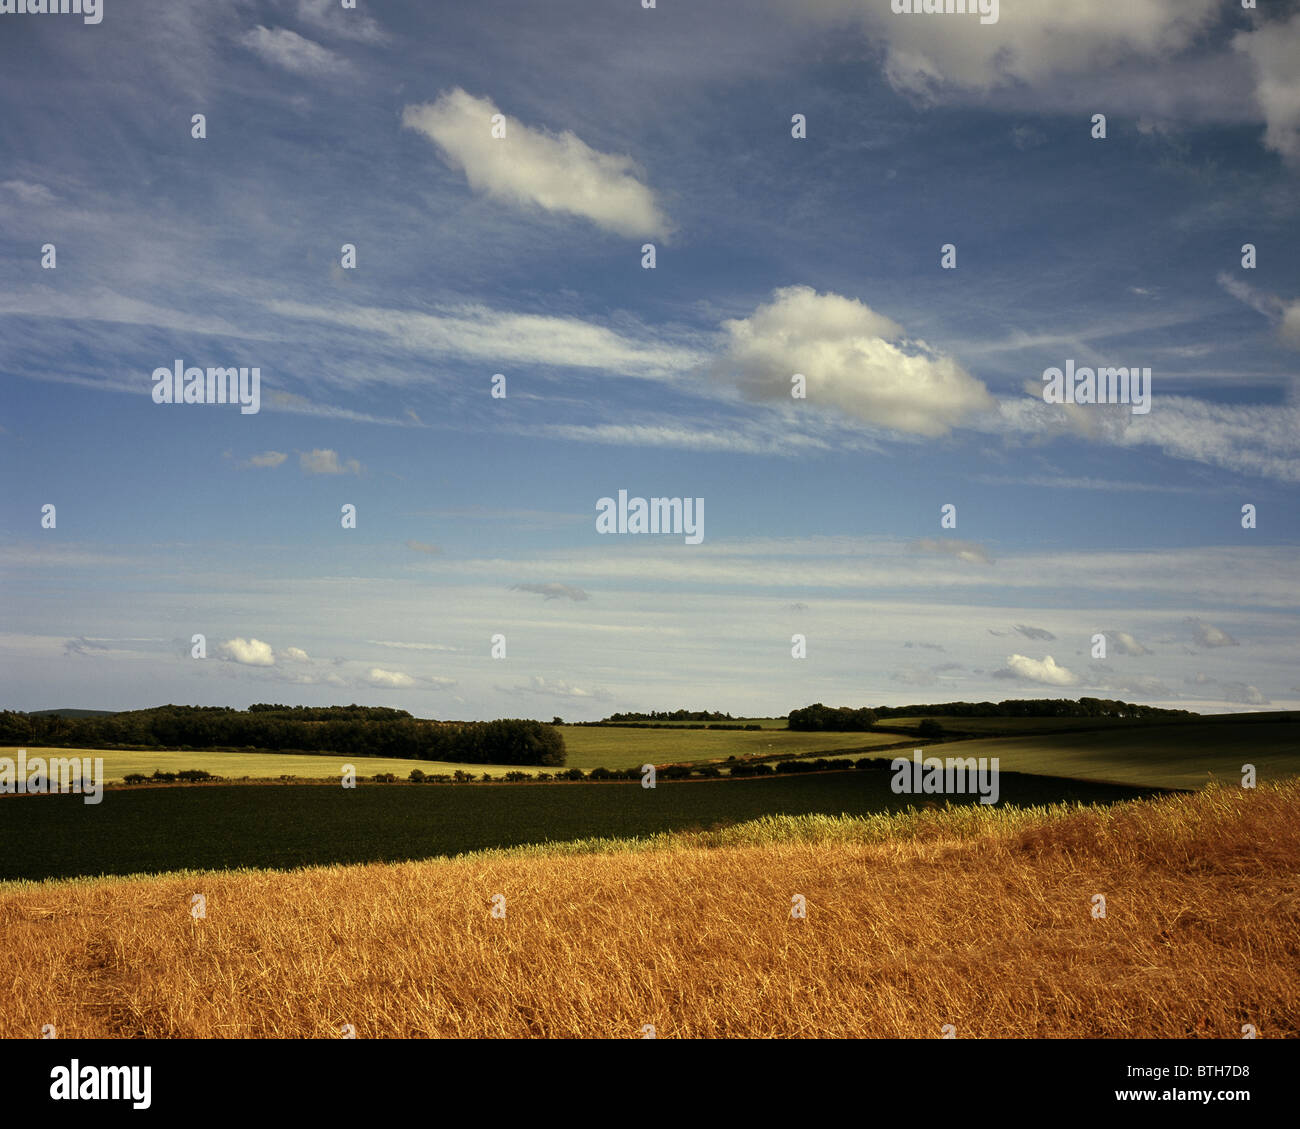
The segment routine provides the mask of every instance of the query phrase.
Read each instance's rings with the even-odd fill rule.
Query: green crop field
[[[931,756],[998,757],[1000,770],[1021,772],[1169,788],[1198,788],[1213,780],[1240,784],[1242,764],[1254,764],[1260,781],[1300,774],[1300,725],[1295,722],[1245,721],[1238,725],[1222,722],[1153,726],[1141,725],[1122,731],[1110,729],[1037,736],[985,738],[936,744],[916,743]]]
[[[417,859],[487,848],[569,841],[597,836],[631,837],[745,821],[765,815],[838,814],[859,815],[912,807],[914,798],[893,794],[888,770],[855,770],[757,779],[659,783],[653,790],[634,782],[546,784],[372,784],[350,789],[325,784],[128,787],[107,790],[100,805],[87,805],[76,795],[0,796],[0,881],[247,867],[291,868],[301,866]],[[1149,793],[1119,786],[1003,773],[1000,780],[1002,804],[1025,805],[1055,802],[1109,802]],[[976,802],[975,797],[953,797],[953,802]]]

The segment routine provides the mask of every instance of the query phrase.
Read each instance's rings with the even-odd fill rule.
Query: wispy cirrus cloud
[[[256,54],[266,62],[297,75],[311,77],[342,77],[350,75],[354,68],[345,58],[289,29],[273,28],[258,25],[245,33],[240,39],[241,44]]]

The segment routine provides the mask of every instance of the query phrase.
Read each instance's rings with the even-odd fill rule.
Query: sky
[[[1210,712],[1299,708],[1300,5],[1209,0],[1002,0],[995,23],[967,13],[896,14],[887,0],[568,0],[418,4],[359,0],[104,0],[95,24],[78,14],[0,13],[0,707],[129,709],[161,704],[368,703],[438,718],[600,718],[614,711],[689,708],[774,716],[796,707],[1095,696]],[[1044,372],[1068,367],[1150,369],[1150,405],[1047,402]],[[258,405],[156,402],[156,371],[241,365],[260,374]],[[600,531],[601,498],[703,499],[703,535]]]

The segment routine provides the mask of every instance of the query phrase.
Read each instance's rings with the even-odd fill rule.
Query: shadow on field
[[[914,797],[892,793],[888,768],[749,779],[691,782],[660,781],[655,789],[644,789],[639,782],[500,785],[363,784],[352,790],[335,785],[195,786],[109,789],[99,805],[85,805],[77,795],[0,797],[0,880],[153,873],[182,869],[274,868],[410,860],[490,848],[597,837],[630,837],[741,822],[765,815],[860,815],[940,804],[946,797]],[[1106,803],[1158,794],[1160,790],[1002,772],[1000,806],[1061,802]],[[978,798],[955,796],[952,803],[976,802]]]

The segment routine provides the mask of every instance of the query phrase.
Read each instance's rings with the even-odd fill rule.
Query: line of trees
[[[1196,717],[1193,711],[1129,703],[1117,700],[1082,697],[1078,699],[1044,699],[1006,700],[999,702],[954,702],[939,704],[874,707],[874,711],[880,719],[896,717],[929,716],[984,717],[993,716],[1034,717],[1108,717],[1134,719],[1173,716]]]
[[[612,714],[601,723],[660,721],[706,722],[734,720],[730,713],[678,709],[671,711],[626,712]]]
[[[790,730],[855,732],[871,729],[878,721],[899,717],[1106,717],[1130,719],[1197,716],[1191,711],[1128,703],[1118,700],[1083,697],[1078,699],[1026,699],[995,702],[958,702],[865,708],[829,707],[819,703],[791,711],[787,717]]]
[[[563,736],[555,726],[529,719],[503,719],[487,722],[441,722],[414,718],[405,711],[379,707],[292,707],[258,704],[243,712],[226,707],[166,706],[93,717],[66,717],[0,711],[0,745],[74,747],[122,747],[247,750],[393,757],[481,764],[565,765],[566,753]]]

